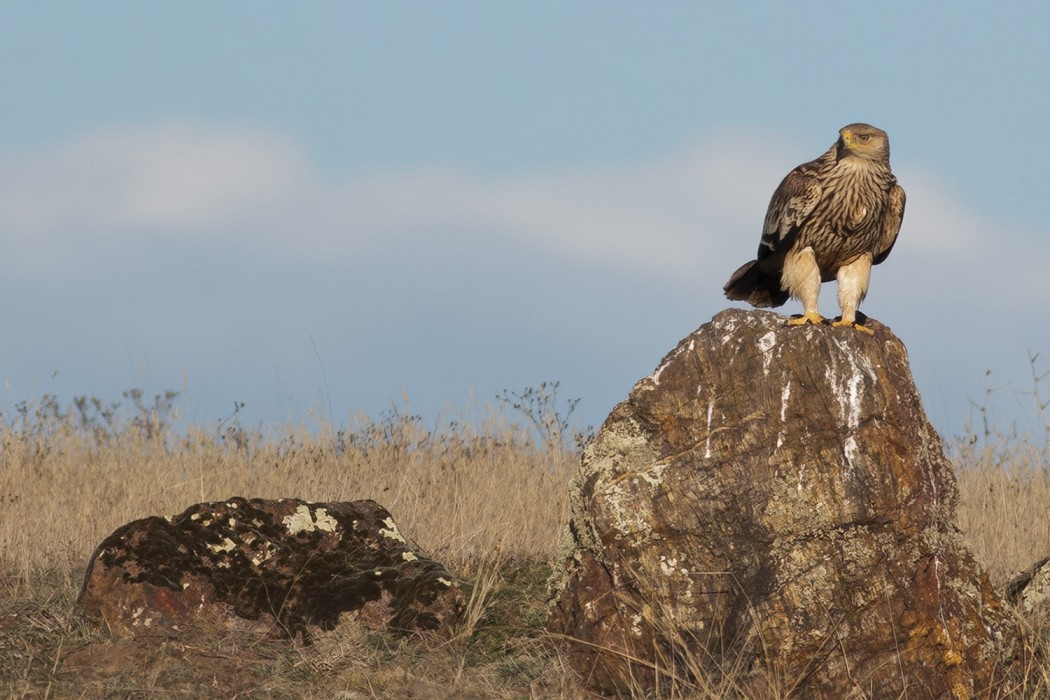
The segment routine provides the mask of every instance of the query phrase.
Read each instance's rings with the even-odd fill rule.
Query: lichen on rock
[[[313,509],[309,504],[304,504],[297,507],[295,512],[283,518],[283,524],[291,535],[317,530],[330,532],[334,531],[338,522],[328,514],[324,507],[315,506]]]
[[[268,500],[236,498],[221,502],[195,504],[178,516],[149,517],[126,524],[104,540],[92,555],[79,601],[92,618],[116,635],[126,636],[207,626],[256,631],[268,635],[307,638],[353,620],[371,628],[405,632],[423,631],[450,634],[465,607],[461,589],[447,568],[412,548],[399,533],[390,513],[374,502],[310,503],[295,499]]]

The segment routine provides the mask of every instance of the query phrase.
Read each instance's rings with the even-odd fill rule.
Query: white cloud
[[[0,169],[0,234],[6,247],[31,260],[45,253],[49,266],[64,245],[80,250],[137,242],[146,246],[150,237],[179,240],[189,247],[206,242],[247,245],[297,257],[354,255],[362,242],[454,234],[486,238],[495,243],[519,245],[589,264],[606,263],[645,269],[655,274],[687,274],[701,270],[724,249],[739,257],[754,248],[769,185],[778,179],[760,144],[740,134],[705,140],[664,158],[620,167],[488,177],[451,167],[419,167],[393,173],[359,173],[343,178],[324,177],[294,141],[263,130],[175,122],[120,131],[87,133],[56,149],[9,160]],[[752,188],[754,179],[764,181],[764,188]],[[746,230],[748,241],[736,240]]]
[[[641,163],[487,177],[453,166],[422,166],[394,172],[359,173],[338,177],[322,173],[295,140],[255,127],[170,122],[151,126],[86,133],[59,147],[6,160],[0,167],[0,239],[9,265],[26,275],[44,272],[74,274],[81,268],[104,274],[107,266],[123,263],[113,251],[146,253],[159,245],[192,258],[197,250],[241,250],[260,258],[309,264],[358,260],[379,246],[399,246],[438,239],[488,252],[526,250],[552,261],[589,267],[609,267],[671,282],[674,288],[717,293],[727,274],[754,253],[769,195],[789,167],[822,149],[783,143],[770,135],[728,131],[703,137],[677,150]],[[1046,239],[1013,226],[988,222],[953,190],[944,177],[926,167],[898,163],[898,173],[908,192],[908,205],[898,250],[873,278],[873,294],[897,303],[922,299],[936,305],[951,304],[1003,311],[1035,287],[1047,291],[1038,263],[1048,251]],[[825,311],[834,311],[830,293]]]
[[[739,134],[698,142],[677,153],[643,163],[489,178],[454,169],[425,168],[379,178],[361,177],[346,183],[347,200],[358,203],[346,216],[373,229],[391,233],[441,231],[476,231],[584,264],[608,263],[658,275],[686,275],[707,269],[709,262],[728,252],[743,258],[756,248],[763,210],[770,194],[749,186],[758,178],[775,184],[780,180],[757,146]],[[746,232],[746,242],[737,239]]]
[[[903,233],[913,249],[925,255],[943,256],[948,251],[954,256],[969,256],[982,245],[982,239],[987,229],[987,224],[973,207],[964,201],[942,177],[928,168],[920,167],[909,167],[903,170],[898,169],[898,176],[908,195]]]
[[[656,275],[724,275],[754,252],[767,198],[790,166],[821,149],[791,148],[768,135],[727,132],[702,138],[676,152],[643,163],[491,177],[452,167],[421,167],[386,173],[359,173],[340,178],[324,176],[294,140],[259,128],[172,122],[147,127],[88,133],[50,151],[8,159],[0,168],[0,235],[8,251],[31,258],[53,254],[67,244],[79,251],[160,236],[190,246],[206,242],[249,246],[299,258],[356,255],[361,242],[455,234],[522,246],[586,265],[606,263]],[[926,168],[910,167],[901,176],[910,196],[901,246],[922,260],[940,260],[948,248],[953,266],[993,256],[1008,233],[998,232],[995,244],[989,241],[990,226],[935,173]]]
[[[294,141],[250,127],[208,126],[177,121],[148,127],[87,133],[48,151],[6,159],[0,167],[0,225],[6,243],[18,242],[24,251],[45,240],[84,239],[104,243],[164,232],[190,238],[201,232],[226,227],[226,235],[246,235],[241,226],[264,214],[269,203],[288,199],[299,189],[315,186],[308,161]]]

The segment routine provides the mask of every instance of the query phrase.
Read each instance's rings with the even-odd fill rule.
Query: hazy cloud
[[[756,180],[775,182],[775,163],[752,138],[732,134],[698,143],[662,159],[615,168],[489,177],[438,164],[390,173],[356,173],[341,177],[324,176],[294,141],[263,130],[173,122],[150,127],[85,134],[51,151],[7,160],[0,168],[0,234],[8,248],[30,258],[60,242],[125,243],[155,236],[190,246],[205,242],[256,246],[298,256],[321,254],[352,255],[363,242],[393,238],[409,240],[442,232],[456,232],[530,247],[550,256],[647,268],[656,274],[689,272],[710,258],[712,246],[729,247],[731,231],[757,228],[768,192],[744,186]]]

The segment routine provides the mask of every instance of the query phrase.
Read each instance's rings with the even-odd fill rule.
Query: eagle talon
[[[840,319],[832,322],[831,325],[834,327],[852,327],[859,331],[869,335],[874,335],[874,330],[855,321],[845,321]]]
[[[807,312],[799,317],[793,317],[787,321],[787,325],[793,326],[797,326],[809,324],[816,325],[822,325],[825,320],[819,313],[813,312]]]

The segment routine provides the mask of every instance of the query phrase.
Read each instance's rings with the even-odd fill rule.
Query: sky
[[[996,421],[1042,432],[1031,375],[1050,368],[1047,193],[1050,3],[659,2],[115,2],[8,2],[0,5],[0,411],[51,393],[66,401],[84,395],[117,402],[125,390],[180,391],[183,417],[202,424],[220,420],[241,404],[240,420],[266,425],[397,411],[433,416],[556,380],[563,398],[580,398],[575,419],[596,425],[685,336],[729,305],[720,291],[731,271],[754,255],[769,196],[789,169],[824,152],[845,123],[867,121],[889,132],[894,172],[909,195],[904,224],[892,256],[874,271],[864,310],[904,340],[929,417],[946,437],[963,434],[976,406],[989,406]],[[823,285],[820,305],[826,316],[837,313],[834,285]]]

